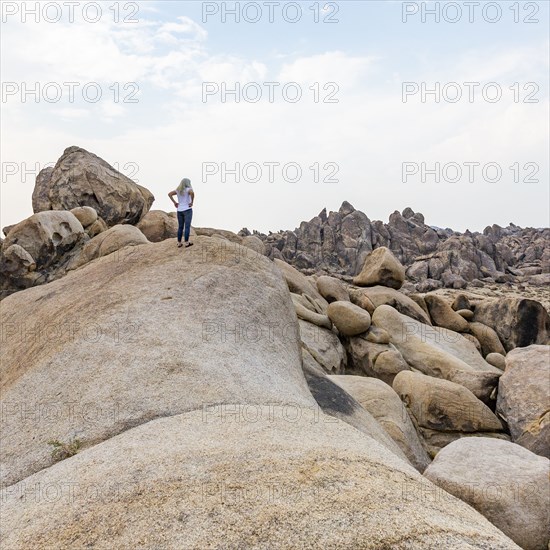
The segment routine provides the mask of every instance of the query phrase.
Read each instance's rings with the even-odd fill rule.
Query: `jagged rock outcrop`
[[[308,222],[302,222],[299,228],[294,231],[285,231],[268,235],[257,234],[266,244],[266,251],[269,257],[281,259],[293,265],[298,269],[315,271],[319,269],[325,269],[329,272],[340,272],[354,275],[360,271],[364,264],[365,258],[372,250],[372,238],[370,221],[366,215],[356,210],[349,203],[344,202],[338,212],[331,212],[327,215],[325,210]]]
[[[478,279],[489,278],[502,283],[514,277],[521,281],[543,284],[536,279],[550,273],[550,228],[539,229],[529,228],[523,229],[512,224],[505,228],[495,225],[487,227],[483,233],[465,231],[464,235],[448,229],[433,227],[426,224],[423,215],[406,208],[401,214],[397,211],[390,215],[388,223],[373,221],[345,201],[338,212],[331,212],[327,215],[326,209],[308,222],[304,221],[293,231],[289,230],[266,234],[254,233],[266,243],[268,257],[282,259],[307,273],[322,272],[344,276],[355,276],[359,274],[370,251],[386,246],[406,268],[407,277],[422,286],[421,291],[430,291],[442,286],[453,288],[464,288],[468,282]]]

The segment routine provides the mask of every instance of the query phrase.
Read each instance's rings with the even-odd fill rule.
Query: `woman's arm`
[[[174,195],[177,195],[176,191],[172,191],[168,193],[168,195],[170,199],[173,203],[175,207],[178,207],[178,202],[176,202],[173,198]]]
[[[192,207],[193,205],[195,195],[193,190],[192,189],[189,191],[189,195],[191,199],[189,205],[189,207]]]

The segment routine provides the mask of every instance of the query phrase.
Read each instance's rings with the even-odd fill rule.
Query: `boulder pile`
[[[344,204],[338,213],[322,213],[313,224],[302,224],[291,259],[286,254],[290,233],[279,238],[208,228],[193,228],[193,248],[176,248],[174,216],[151,208],[153,195],[115,172],[103,159],[71,146],[53,168],[39,173],[33,198],[36,214],[8,229],[0,250],[2,353],[1,361],[0,532],[2,546],[10,549],[75,548],[360,548],[431,549],[436,548],[547,549],[550,539],[548,515],[550,452],[550,318],[544,306],[533,299],[488,297],[469,289],[418,291],[402,261],[420,253],[430,276],[437,281],[478,276],[483,264],[504,270],[498,255],[541,264],[548,258],[536,246],[522,251],[518,232],[489,228],[485,245],[472,257],[445,245],[460,237],[425,226],[423,217],[409,209],[391,219],[389,228]],[[407,237],[397,249],[395,231]],[[468,235],[478,246],[481,236]],[[310,271],[321,263],[325,272]]]

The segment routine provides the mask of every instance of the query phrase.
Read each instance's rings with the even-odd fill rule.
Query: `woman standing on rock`
[[[184,233],[185,246],[188,247],[193,245],[189,241],[192,216],[192,209],[194,198],[194,192],[192,188],[190,180],[187,178],[183,178],[175,191],[171,191],[168,195],[174,205],[177,209],[178,225],[178,232],[177,236],[178,242],[178,247],[182,247],[182,234]],[[177,197],[177,202],[172,198],[175,194]]]

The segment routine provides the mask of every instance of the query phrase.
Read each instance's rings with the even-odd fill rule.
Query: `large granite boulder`
[[[376,249],[367,256],[361,272],[352,280],[354,284],[360,286],[373,286],[380,285],[396,289],[400,289],[405,280],[405,269],[399,261],[387,247],[381,247]]]
[[[62,409],[52,420],[14,413],[2,424],[1,483],[9,485],[53,463],[49,440],[69,441],[77,438],[88,448],[125,430],[156,418],[220,403],[257,403],[284,402],[302,406],[314,404],[301,372],[300,336],[294,310],[285,282],[269,260],[255,253],[244,256],[237,262],[212,254],[205,263],[200,246],[207,237],[197,237],[194,248],[175,250],[173,241],[133,246],[130,258],[101,257],[51,283],[13,294],[2,302],[1,322],[8,332],[3,334],[2,357],[2,407],[23,403],[30,411],[45,403]]]
[[[167,239],[176,237],[178,229],[178,221],[175,213],[170,213],[170,214],[160,210],[149,210],[138,223],[137,226],[150,242],[160,242]]]
[[[510,430],[512,441],[525,447],[535,453],[550,458],[550,346],[531,345],[525,348],[517,348],[511,351],[506,357],[506,364],[504,374],[500,377],[497,401],[497,412],[506,422]]]
[[[414,418],[417,426],[441,431],[456,432],[502,431],[503,427],[501,423],[488,406],[475,397],[473,393],[463,386],[450,381],[427,376],[417,372],[403,371],[398,374],[393,383],[393,388],[403,401]]]
[[[327,309],[327,314],[338,330],[341,335],[346,336],[355,336],[366,332],[369,328],[371,324],[371,318],[368,312],[349,301],[335,301],[330,303]]]
[[[72,255],[79,250],[88,237],[80,223],[73,213],[66,211],[49,211],[35,214],[15,225],[11,228],[2,244],[0,256],[0,288],[6,294],[46,282],[60,276],[65,273],[67,265]]]
[[[481,513],[525,550],[546,550],[550,541],[550,524],[549,519],[550,485],[548,480],[550,464],[547,458],[540,457],[516,444],[492,438],[472,437],[455,441],[440,451],[424,473],[427,478],[445,490],[468,503]]]
[[[516,347],[524,347],[534,344],[548,344],[550,339],[550,317],[543,305],[534,300],[515,297],[503,297],[484,300],[476,305],[474,321],[482,323],[494,329],[497,333],[505,349],[509,351]]]
[[[149,550],[175,548],[267,548],[276,550],[318,547],[321,540],[325,548],[390,548],[397,550],[429,550],[444,548],[519,550],[517,545],[470,506],[440,489],[369,436],[348,424],[315,410],[276,405],[225,404],[205,410],[194,410],[151,420],[39,472],[8,488],[0,512],[0,527],[4,548],[34,550],[49,548],[143,548]],[[46,498],[24,497],[31,488],[49,488]],[[57,487],[62,498],[50,498]]]
[[[456,439],[472,435],[482,435],[502,437],[503,426],[488,406],[479,400],[464,386],[445,380],[409,371],[403,371],[398,373],[393,382],[393,388],[403,401],[414,423],[423,439],[425,447],[432,456],[436,456],[440,449]]]
[[[46,168],[37,176],[33,198],[33,209],[35,213],[46,210],[69,210],[82,206],[89,206],[95,209],[99,216],[110,226],[121,223],[136,224],[149,210],[155,197],[145,188],[137,184],[99,157],[79,147],[74,146],[66,149],[53,168]]]

